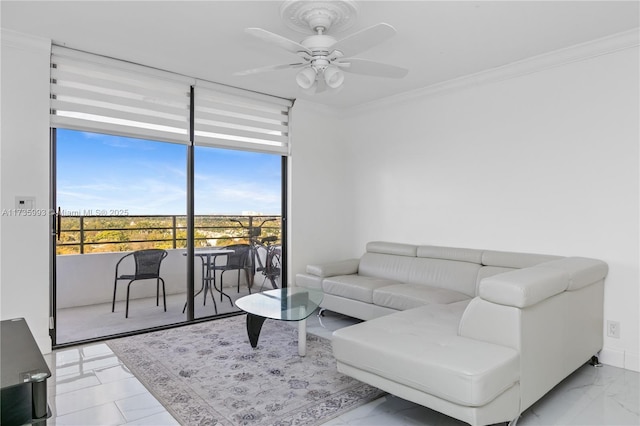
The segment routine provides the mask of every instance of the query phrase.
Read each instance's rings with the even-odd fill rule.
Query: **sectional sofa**
[[[365,320],[359,324],[336,331],[333,336],[333,349],[339,371],[403,398],[428,407],[473,425],[484,425],[502,422],[516,423],[521,413],[601,350],[603,341],[603,304],[604,280],[608,270],[606,263],[595,259],[383,242],[369,242],[361,258],[307,266],[306,273],[296,275],[296,285],[324,290],[325,296],[321,307]]]

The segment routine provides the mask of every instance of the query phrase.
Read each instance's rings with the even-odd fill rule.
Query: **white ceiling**
[[[389,23],[397,29],[398,35],[357,57],[398,65],[410,69],[408,76],[400,80],[347,74],[343,89],[337,93],[324,93],[311,97],[302,93],[295,83],[295,69],[247,76],[233,76],[236,71],[268,65],[296,62],[297,57],[245,34],[244,27],[259,27],[298,41],[305,36],[288,28],[279,17],[280,1],[4,1],[0,2],[2,28],[49,38],[59,44],[216,82],[289,98],[305,98],[334,107],[349,107],[400,93],[422,88],[462,76],[501,66],[533,56],[639,27],[640,1],[358,1],[360,12],[354,25],[342,34],[333,34],[339,39],[353,32],[380,22]]]

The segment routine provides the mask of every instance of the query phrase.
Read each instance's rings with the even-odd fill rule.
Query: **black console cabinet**
[[[51,415],[47,401],[47,379],[52,375],[24,318],[17,318],[0,322],[0,353],[1,396],[0,407],[0,425],[6,426],[22,425],[32,423],[43,423]]]

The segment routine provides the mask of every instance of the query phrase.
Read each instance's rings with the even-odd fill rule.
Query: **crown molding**
[[[3,47],[11,47],[21,49],[21,50],[36,51],[40,52],[44,51],[51,52],[51,40],[2,28],[0,30],[0,39]]]
[[[305,98],[296,98],[292,108],[295,112],[296,107],[301,110],[310,111],[315,113],[322,114],[326,116],[338,119],[342,118],[346,109],[344,110],[335,107],[330,105],[321,104]]]
[[[532,57],[498,67],[432,85],[367,103],[344,109],[342,115],[355,115],[365,112],[419,98],[424,98],[452,92],[472,87],[511,79],[580,61],[633,48],[637,48],[640,44],[640,27],[598,39]]]

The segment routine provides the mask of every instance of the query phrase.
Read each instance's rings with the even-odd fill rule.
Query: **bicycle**
[[[268,278],[274,290],[279,288],[276,280],[281,276],[281,247],[272,244],[278,240],[278,236],[270,236],[260,239],[263,225],[267,222],[278,220],[274,218],[265,219],[257,226],[245,226],[239,219],[230,219],[231,221],[236,222],[244,229],[248,229],[248,234],[250,255],[249,257],[252,268],[257,260],[256,272],[260,272],[264,277],[260,290],[261,292]],[[262,257],[259,251],[261,249],[265,251],[264,262],[262,261]],[[253,275],[252,275],[249,288],[253,287]]]

